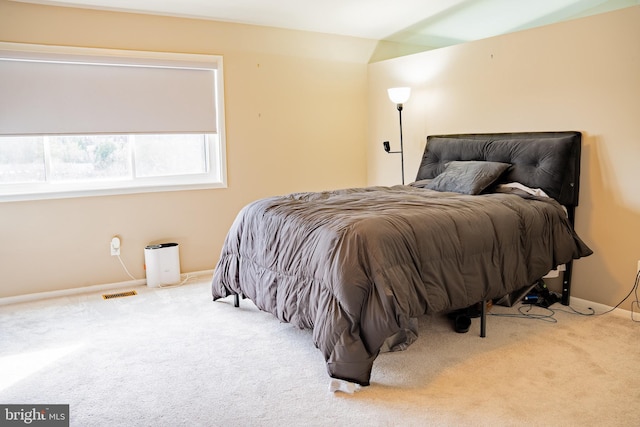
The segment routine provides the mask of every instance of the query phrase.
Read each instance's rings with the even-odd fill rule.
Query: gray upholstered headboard
[[[565,132],[541,132],[443,135],[429,136],[420,167],[415,181],[433,178],[443,171],[446,163],[455,160],[469,161],[474,160],[502,162],[512,164],[512,166],[501,179],[501,182],[519,182],[531,188],[540,188],[563,205],[573,207],[578,205],[581,145],[581,132],[567,131]]]

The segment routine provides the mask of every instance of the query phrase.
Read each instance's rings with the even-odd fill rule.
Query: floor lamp
[[[397,87],[388,89],[388,95],[391,101],[397,105],[397,109],[399,113],[400,137],[400,151],[391,151],[389,141],[384,141],[383,144],[384,149],[387,153],[392,154],[399,153],[401,156],[401,163],[402,183],[404,186],[404,164],[403,143],[402,120],[402,116],[403,104],[409,99],[411,90],[409,87]]]

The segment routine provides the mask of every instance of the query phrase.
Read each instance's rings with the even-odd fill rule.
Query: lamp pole
[[[401,153],[401,162],[402,184],[403,186],[405,184],[404,161],[403,135],[402,122],[402,117],[403,103],[409,99],[411,91],[410,87],[398,87],[396,88],[389,88],[388,91],[389,99],[396,104],[399,115],[400,137],[400,151],[390,151],[390,146],[388,141],[383,142],[386,153]]]
[[[405,184],[404,177],[405,177],[404,170],[403,138],[402,121],[402,116],[403,104],[399,103],[397,107],[399,114],[400,139],[400,146],[401,162],[402,184],[403,185]]]

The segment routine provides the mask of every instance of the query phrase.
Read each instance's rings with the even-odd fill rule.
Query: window
[[[189,189],[225,187],[226,179],[222,85],[222,58],[217,56],[53,47],[0,43],[0,133],[0,200],[17,200]]]

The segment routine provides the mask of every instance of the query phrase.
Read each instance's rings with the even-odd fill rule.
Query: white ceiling
[[[21,2],[156,14],[206,19],[344,35],[379,40],[386,40],[432,47],[439,47],[493,36],[501,34],[640,4],[640,0],[54,0],[13,0]]]

